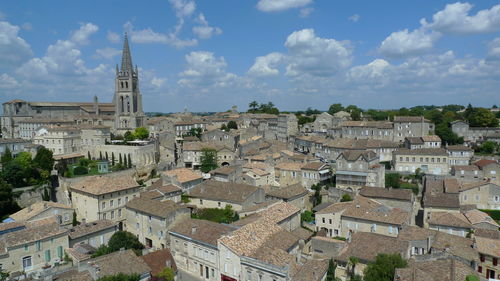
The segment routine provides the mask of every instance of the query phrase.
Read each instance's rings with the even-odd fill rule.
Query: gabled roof
[[[210,200],[214,200],[234,203],[241,204],[247,200],[250,196],[262,188],[260,188],[250,185],[237,183],[227,182],[222,182],[213,180],[209,180],[202,183],[196,186],[189,191],[189,195],[192,197]]]
[[[411,201],[412,197],[413,197],[412,192],[411,190],[407,189],[396,189],[380,187],[372,187],[366,186],[361,189],[359,194],[365,197],[370,198],[375,198],[394,199],[398,200]]]
[[[409,243],[405,241],[398,240],[397,238],[379,234],[364,232],[354,232],[351,237],[351,242],[341,251],[339,256],[337,259],[341,261],[348,262],[351,257],[356,257],[364,263],[375,261],[376,256],[381,253],[390,254],[400,254],[403,256],[408,251]]]
[[[496,163],[498,164],[497,161],[493,160],[483,159],[481,160],[480,160],[474,163],[474,165],[478,166],[481,170],[482,169],[486,166],[491,164]]]
[[[436,212],[431,212],[429,215],[428,223],[431,225],[450,226],[462,228],[467,228],[472,229],[472,226],[465,216],[461,213]]]
[[[308,194],[308,192],[306,188],[305,188],[300,184],[296,184],[284,187],[283,187],[276,189],[267,192],[266,196],[269,196],[279,198],[286,200],[289,200],[295,198],[304,196]]]
[[[223,235],[230,233],[236,229],[235,227],[223,224],[221,224],[205,220],[194,219],[188,218],[177,223],[169,232],[187,237],[194,240],[198,241],[217,247],[217,240]]]
[[[324,169],[328,169],[329,167],[329,165],[321,162],[309,162],[301,167],[302,170],[311,170],[318,171]]]
[[[146,214],[155,216],[161,218],[168,218],[171,213],[179,209],[184,208],[170,200],[161,201],[139,197],[137,197],[127,202],[126,207],[128,209],[134,210]]]
[[[27,207],[26,207],[19,211],[9,216],[11,218],[18,222],[23,221],[27,221],[45,211],[52,208],[59,209],[65,209],[70,210],[73,208],[70,206],[59,203],[47,201],[43,201],[41,202],[37,202]]]
[[[96,195],[100,195],[129,189],[139,187],[139,185],[132,176],[120,174],[120,175],[94,176],[87,177],[83,180],[75,183],[71,186],[71,190],[75,191],[75,190]]]
[[[372,151],[344,151],[336,158],[338,159],[343,158],[348,161],[355,161],[359,159],[359,158],[363,158],[366,161],[370,161],[377,158],[378,156]]]
[[[425,148],[413,149],[401,148],[394,151],[394,155],[422,155],[427,156],[425,155],[438,156],[448,156],[448,154],[445,149],[441,148]]]
[[[164,172],[165,175],[171,177],[176,176],[178,181],[181,183],[184,183],[196,180],[199,180],[203,178],[201,175],[188,168],[179,168],[175,169]]]

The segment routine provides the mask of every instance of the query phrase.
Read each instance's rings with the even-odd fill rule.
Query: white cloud
[[[80,28],[72,33],[71,40],[72,41],[78,44],[88,44],[88,38],[93,34],[98,31],[98,26],[95,25],[91,23],[85,23],[87,24],[82,24]]]
[[[18,81],[16,79],[5,73],[1,75],[0,76],[0,89],[13,89],[18,87],[19,85]]]
[[[333,39],[317,37],[313,29],[304,29],[299,31],[296,31],[289,35],[284,46],[288,48],[286,74],[289,76],[297,76],[305,74],[315,76],[325,76],[332,75],[341,69],[348,67],[351,63],[352,58],[351,54],[351,50],[347,41],[343,42]]]
[[[112,43],[117,43],[121,42],[121,38],[119,34],[111,31],[108,31],[107,34],[107,40]]]
[[[294,8],[298,8],[306,6],[312,3],[314,1],[312,0],[261,0],[257,3],[257,7],[260,11],[267,12],[274,12],[286,10]]]
[[[192,15],[196,8],[196,4],[192,1],[180,0],[169,0],[169,1],[173,7],[176,12],[176,17],[181,18],[188,17]]]
[[[234,74],[226,72],[227,63],[223,57],[216,58],[212,52],[202,51],[194,51],[185,56],[187,64],[187,69],[179,74],[182,78],[177,82],[180,86],[201,88],[199,89],[202,90],[207,87],[225,87],[238,77]]]
[[[495,39],[488,43],[488,48],[487,59],[490,60],[500,60],[500,37],[495,38]]]
[[[299,17],[303,18],[307,18],[314,10],[315,9],[311,7],[308,7],[300,9],[299,16]]]
[[[255,62],[247,73],[253,76],[274,76],[279,74],[279,70],[277,68],[283,61],[284,55],[280,53],[274,52],[264,56],[256,57]]]
[[[96,56],[100,58],[109,59],[111,59],[115,57],[116,56],[120,55],[122,51],[115,48],[109,47],[104,47],[106,48],[97,49],[96,52]]]
[[[153,31],[150,27],[142,30],[136,30],[131,22],[127,22],[124,26],[128,33],[132,42],[137,43],[161,43],[169,45],[178,48],[182,48],[197,45],[198,41],[195,39],[181,39],[177,37],[177,33],[172,33],[166,34],[158,32]]]
[[[214,27],[210,26],[203,13],[200,13],[196,21],[201,25],[193,27],[193,33],[196,34],[199,38],[204,39],[208,39],[212,37],[214,35],[218,35],[222,33],[222,30],[218,27]]]
[[[358,22],[360,18],[360,15],[356,14],[354,14],[349,17],[348,18],[349,21],[354,22]]]
[[[462,3],[458,2],[451,4],[447,4],[444,9],[434,14],[433,17],[432,22],[427,23],[425,19],[421,20],[422,25],[426,27],[440,32],[447,33],[465,34],[495,32],[500,31],[500,5],[496,5],[488,9],[478,11],[475,15],[469,15],[470,10],[472,9],[473,5],[469,3]]]
[[[0,21],[0,70],[10,69],[10,68],[18,66],[31,57],[33,53],[29,44],[23,39],[18,35],[20,28],[5,21]]]
[[[429,31],[425,28],[420,28],[410,32],[406,29],[392,33],[382,42],[379,48],[380,53],[387,57],[398,58],[418,55],[423,54],[431,50],[435,42],[442,36],[436,32]]]
[[[368,78],[378,78],[384,74],[384,71],[390,64],[386,61],[382,59],[375,59],[375,60],[366,65],[355,66],[350,69],[348,73],[348,76],[354,79],[358,79],[360,80]]]
[[[161,78],[155,77],[151,80],[151,84],[155,87],[160,88],[164,85],[165,85],[166,81],[166,78]]]

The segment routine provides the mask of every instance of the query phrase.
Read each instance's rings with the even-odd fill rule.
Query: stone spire
[[[121,72],[124,74],[128,73],[132,74],[133,72],[133,67],[131,55],[129,46],[128,42],[128,38],[127,33],[125,33],[124,40],[123,50],[122,57],[121,68]]]

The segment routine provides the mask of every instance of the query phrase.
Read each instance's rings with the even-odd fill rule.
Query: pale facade
[[[482,182],[475,182],[463,184],[460,190],[460,205],[475,205],[477,209],[500,209],[500,186],[496,184],[492,183]]]
[[[77,153],[81,152],[82,145],[81,138],[81,131],[76,127],[43,127],[38,129],[34,138],[33,139],[34,144],[42,145],[48,149],[48,150],[52,151],[54,155],[60,155],[64,154]]]
[[[399,149],[393,153],[393,166],[396,171],[414,173],[418,169],[426,174],[443,175],[448,174],[449,168],[448,160],[449,156],[445,149],[437,148],[435,149]]]
[[[384,186],[385,182],[385,167],[379,164],[379,160],[376,154],[371,151],[345,151],[340,154],[336,161],[337,162],[336,173],[336,186],[339,188],[354,191],[358,190],[364,186],[371,186],[375,187]]]

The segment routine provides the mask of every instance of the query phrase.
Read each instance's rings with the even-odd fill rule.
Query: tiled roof
[[[460,213],[437,212],[431,212],[428,220],[428,224],[433,225],[450,226],[464,228],[468,228],[472,229],[472,226],[464,215]]]
[[[300,268],[297,272],[292,278],[293,281],[318,281],[322,280],[328,269],[328,265],[329,261],[327,260],[307,260]]]
[[[500,240],[498,239],[493,239],[481,237],[475,237],[476,244],[478,252],[484,254],[494,257],[499,258],[500,256]]]
[[[175,272],[177,271],[177,267],[173,257],[169,249],[164,249],[149,253],[140,257],[151,269],[151,275],[156,276],[168,265]]]
[[[426,119],[422,116],[394,116],[394,122],[430,122],[430,121]]]
[[[300,184],[294,184],[294,185],[283,187],[269,191],[266,195],[287,200],[294,198],[300,197],[304,196],[308,194],[308,190],[305,188]]]
[[[52,223],[36,224],[28,224],[26,229],[19,230],[14,232],[6,233],[8,234],[3,235],[4,241],[6,247],[12,247],[25,244],[44,239],[60,235],[66,233],[68,230],[61,227],[56,221]]]
[[[224,167],[220,167],[210,172],[213,174],[216,174],[229,175],[237,170],[235,169],[237,168],[230,166],[222,166]]]
[[[101,277],[114,275],[119,273],[130,274],[137,274],[141,275],[147,272],[151,272],[151,270],[144,260],[136,256],[132,250],[122,250],[124,251],[119,251],[92,259],[87,262],[92,265],[99,268],[98,276]]]
[[[168,218],[170,214],[178,209],[182,208],[181,206],[170,200],[161,201],[143,198],[141,197],[137,197],[126,203],[126,208],[138,211],[146,214],[151,215],[162,218]]]
[[[458,193],[460,188],[460,187],[459,183],[457,179],[449,178],[445,179],[444,179],[443,183],[444,187],[444,192],[447,193]]]
[[[412,191],[407,189],[397,189],[378,187],[372,187],[366,186],[361,189],[359,194],[365,197],[374,198],[394,199],[399,200],[411,201],[412,197]]]
[[[473,248],[473,240],[468,238],[464,238],[459,236],[438,231],[435,236],[434,240],[432,244],[432,248],[438,250],[442,251],[446,251],[455,256],[463,258],[469,261],[478,260],[479,257],[476,249]]]
[[[206,243],[215,247],[217,247],[217,241],[222,235],[229,234],[237,228],[227,225],[204,220],[192,219],[186,219],[176,224],[170,231],[170,232],[179,234],[190,238],[196,240]]]
[[[356,257],[365,262],[373,262],[378,254],[382,253],[389,254],[402,254],[402,257],[408,250],[408,242],[399,240],[397,238],[373,233],[361,232],[352,233],[351,241],[340,253],[338,260],[348,262],[350,257]]]
[[[390,122],[382,121],[345,121],[340,123],[339,127],[368,127],[373,128],[388,129],[392,129],[394,125]]]
[[[422,136],[421,139],[426,142],[440,142],[442,141],[440,137],[437,135],[429,135],[425,136]]]
[[[424,207],[432,207],[457,208],[457,210],[460,206],[459,198],[459,194],[455,193],[449,193],[431,194],[427,194],[427,192],[424,196],[423,203]]]
[[[445,149],[441,148],[426,148],[414,149],[400,148],[400,149],[393,151],[394,155],[419,155],[444,156],[448,156],[448,155]]]
[[[447,150],[452,151],[472,151],[472,148],[466,146],[460,145],[450,145],[446,147]]]
[[[410,219],[410,214],[407,212],[397,208],[393,208],[379,203],[373,200],[366,198],[362,196],[357,196],[353,201],[349,202],[351,204],[345,210],[342,214],[343,217],[357,218],[372,221],[379,222],[402,225],[402,224],[409,223]]]
[[[113,175],[105,176],[91,176],[87,177],[83,180],[75,183],[70,187],[73,191],[75,190],[96,195],[100,195],[118,191],[121,191],[133,188],[140,186],[139,185],[132,176],[128,175],[121,174],[117,176]]]
[[[98,221],[83,223],[83,222],[79,225],[70,228],[68,234],[71,239],[75,239],[92,233],[96,233],[103,230],[113,228],[117,229],[117,222],[112,221],[108,220],[96,220]]]
[[[0,144],[4,144],[17,143],[28,143],[31,141],[19,138],[0,138]]]
[[[326,164],[321,162],[311,162],[306,164],[300,169],[305,170],[311,170],[318,171],[322,169],[327,169],[330,167]]]
[[[460,186],[460,191],[464,191],[472,189],[486,185],[493,184],[488,182],[479,180],[480,181],[476,181],[467,183],[463,183],[461,187]]]
[[[424,261],[416,261],[412,259],[409,261],[407,267],[403,268],[397,268],[395,272],[395,281],[419,281],[423,280],[428,281],[457,281],[465,280],[468,275],[477,275],[469,265],[453,258],[448,258],[446,259]]]
[[[363,150],[367,149],[386,148],[398,148],[399,144],[395,142],[383,140],[367,139],[357,139],[341,138],[337,138],[327,142],[324,146],[335,148],[344,149],[352,149]]]
[[[69,280],[74,281],[93,281],[93,279],[91,275],[87,270],[79,272],[79,271],[75,269],[73,270],[66,271],[60,274],[55,275],[52,280],[55,281],[65,281]]]
[[[398,235],[398,239],[399,239],[403,241],[419,241],[426,240],[430,237],[434,237],[437,233],[437,232],[438,231],[429,229],[416,226],[405,225],[399,231]]]
[[[498,225],[488,214],[483,212],[476,209],[472,209],[464,213],[465,216],[471,224],[487,223],[496,226],[494,227],[498,227]]]
[[[31,206],[23,208],[23,209],[9,216],[11,218],[15,220],[16,221],[26,221],[38,215],[44,211],[51,208],[67,209],[71,211],[72,207],[62,204],[54,202],[47,201],[43,201],[41,202],[37,202],[32,204]]]
[[[497,163],[497,161],[493,160],[484,159],[480,160],[474,163],[474,165],[478,166],[481,170],[484,166],[486,166],[493,163]]]
[[[287,170],[294,171],[300,171],[302,166],[304,165],[303,163],[289,162],[282,162],[275,166],[275,169]]]
[[[462,171],[460,170],[469,171],[476,171],[480,169],[477,166],[473,165],[454,165],[456,166],[452,166],[452,170],[453,169],[456,171]]]
[[[370,161],[378,157],[373,151],[364,151],[350,150],[346,150],[348,151],[343,151],[338,157],[338,158],[342,157],[348,161],[355,161],[361,157],[362,157],[366,160],[364,161]]]
[[[500,239],[500,231],[496,229],[495,230],[479,228],[476,228],[475,231],[474,235],[477,237],[483,237],[493,239]]]
[[[186,168],[177,168],[179,169],[175,169],[164,172],[165,175],[170,176],[176,176],[178,181],[182,183],[188,182],[201,179],[204,178],[199,174],[190,169]]]
[[[228,182],[222,182],[213,180],[209,180],[202,183],[196,186],[189,191],[190,197],[230,202],[241,204],[250,196],[261,188],[245,184],[236,183]]]

